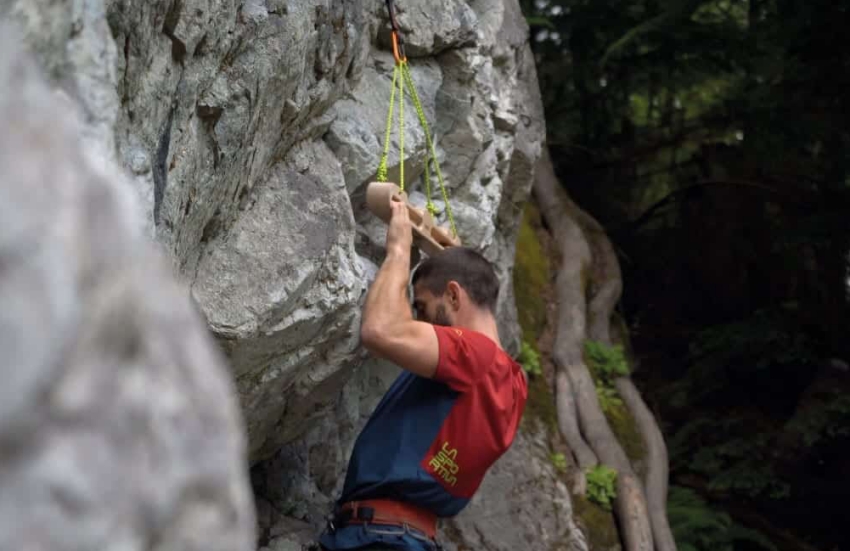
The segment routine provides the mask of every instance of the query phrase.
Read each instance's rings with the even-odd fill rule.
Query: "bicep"
[[[432,324],[411,320],[400,323],[382,331],[380,334],[362,335],[363,344],[371,352],[377,356],[392,362],[400,367],[417,375],[427,378],[433,378],[436,371],[439,358],[439,342]]]

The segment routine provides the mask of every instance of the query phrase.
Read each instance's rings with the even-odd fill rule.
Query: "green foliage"
[[[643,440],[631,415],[625,407],[623,402],[613,385],[616,377],[629,375],[629,370],[623,349],[621,345],[609,346],[599,342],[588,340],[584,343],[586,361],[593,376],[596,393],[600,406],[617,438],[631,460],[637,460],[642,459],[645,453]]]
[[[671,459],[678,468],[701,475],[709,480],[708,489],[717,492],[732,492],[749,497],[765,496],[774,499],[784,499],[790,495],[790,486],[776,474],[769,457],[773,435],[765,432],[753,434],[753,429],[747,422],[731,418],[718,420],[703,418],[696,419],[680,429],[670,441],[669,451]]]
[[[847,422],[850,417],[850,395],[842,393],[839,389],[828,389],[796,414],[786,425],[787,430],[797,433],[806,447],[811,448],[822,441],[850,435],[850,426]]]
[[[730,464],[728,468],[715,474],[708,487],[711,491],[722,492],[733,491],[738,494],[753,497],[763,495],[772,499],[779,500],[784,499],[790,496],[790,487],[788,483],[778,478],[770,463],[753,457],[741,459]]]
[[[538,239],[534,228],[539,222],[540,215],[533,203],[529,202],[525,207],[518,237],[514,267],[514,291],[519,323],[522,330],[523,340],[518,360],[526,372],[530,374],[528,399],[522,423],[531,420],[540,421],[550,433],[557,433],[557,419],[553,394],[545,378],[539,376],[542,372],[539,355],[535,343],[545,327],[546,317],[545,291],[550,282],[550,264]]]
[[[621,376],[625,376],[629,374],[628,365],[621,345],[609,346],[603,343],[590,340],[586,340],[584,344],[585,353],[587,358],[588,364],[592,371],[601,381],[607,385],[611,385],[616,377]]]
[[[641,23],[629,30],[606,49],[600,65],[605,65],[610,57],[624,51],[628,45],[633,43],[642,36],[652,33],[656,33],[679,23],[693,13],[705,0],[682,0],[675,2],[669,2],[665,7],[665,11]]]
[[[567,466],[566,456],[562,453],[553,453],[550,457],[553,465],[557,471],[562,473],[566,472]]]
[[[706,502],[691,489],[682,487],[670,486],[667,505],[668,520],[679,551],[732,551],[733,547],[727,536],[732,523],[731,519],[728,514],[711,509]]]
[[[543,27],[549,29],[554,29],[556,28],[553,22],[549,18],[540,16],[529,16],[525,18],[529,26],[534,26]]]
[[[742,527],[734,523],[727,513],[714,510],[697,494],[691,489],[672,485],[669,490],[667,506],[668,520],[679,551],[734,551],[736,541],[745,541],[767,551],[777,551],[775,546],[765,536],[759,532]]]
[[[623,403],[616,390],[610,387],[597,383],[596,388],[597,397],[601,408],[608,416],[614,412],[619,408],[623,407]]]
[[[732,541],[739,542],[749,543],[748,549],[759,548],[769,551],[778,551],[778,549],[772,541],[762,533],[757,530],[745,527],[734,522],[729,529],[729,537]]]
[[[644,459],[646,454],[645,443],[634,419],[631,414],[615,393],[613,399],[609,402],[602,401],[602,406],[611,428],[627,456],[633,463]]]
[[[745,358],[751,358],[755,367],[760,369],[773,365],[808,365],[814,362],[816,358],[813,344],[805,334],[785,326],[783,317],[778,311],[759,310],[746,319],[709,327],[699,332],[690,346],[690,354],[693,361],[710,357],[716,361],[724,363]]]
[[[548,383],[545,377],[530,377],[528,384],[528,398],[522,419],[522,423],[533,422],[540,422],[545,428],[550,436],[558,434],[557,415],[553,392]]]
[[[523,367],[527,373],[534,376],[538,376],[542,374],[542,370],[540,364],[540,359],[539,354],[533,346],[524,341],[521,343],[521,350],[518,361]]]
[[[613,469],[605,465],[600,464],[593,467],[586,472],[587,484],[587,494],[590,501],[597,504],[607,511],[611,511],[613,502],[616,497],[616,484],[617,472]]]

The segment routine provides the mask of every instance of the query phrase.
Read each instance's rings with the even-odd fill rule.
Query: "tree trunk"
[[[583,437],[579,439],[582,446],[586,441],[595,457],[618,472],[615,510],[626,551],[653,551],[653,539],[648,510],[642,486],[600,407],[592,377],[584,361],[583,346],[588,336],[588,315],[593,326],[589,330],[599,332],[610,342],[609,327],[611,312],[619,299],[621,282],[618,276],[609,281],[603,277],[611,271],[609,255],[592,255],[591,244],[581,226],[589,217],[570,201],[557,179],[547,150],[545,147],[536,171],[533,191],[561,254],[561,266],[556,283],[559,305],[556,332],[556,343],[552,354],[557,370],[567,373]],[[569,398],[563,395],[565,388],[555,396],[559,406],[566,411],[570,407]],[[592,281],[596,283],[592,301],[587,305],[588,284]],[[620,273],[614,256],[615,274]],[[567,444],[572,448],[574,444],[568,440]]]

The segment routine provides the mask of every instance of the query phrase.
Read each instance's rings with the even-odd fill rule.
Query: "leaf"
[[[548,18],[544,16],[527,16],[526,21],[528,25],[534,27],[534,26],[543,27],[552,30],[556,29],[555,24]]]
[[[617,471],[605,465],[599,464],[588,470],[586,474],[588,499],[607,510],[611,511],[613,501],[616,497],[616,485]]]
[[[731,527],[729,531],[730,539],[734,541],[745,541],[756,545],[768,551],[778,551],[778,550],[774,543],[768,539],[765,535],[760,532],[736,524]]]
[[[524,340],[521,344],[521,349],[518,361],[529,375],[541,375],[542,371],[539,354],[535,348]]]
[[[608,47],[602,58],[600,64],[603,68],[611,56],[617,54],[630,44],[643,35],[669,27],[681,20],[690,16],[705,0],[688,0],[683,2],[679,1],[672,2],[668,10],[634,27],[628,31],[621,37]]]

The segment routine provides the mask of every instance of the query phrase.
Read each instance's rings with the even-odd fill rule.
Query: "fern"
[[[604,465],[597,465],[586,472],[587,483],[587,494],[589,500],[599,505],[606,510],[611,511],[613,501],[616,497],[616,484],[617,472],[613,469]]]
[[[777,547],[763,534],[757,531],[737,524],[734,524],[730,527],[729,534],[730,539],[736,541],[745,541],[767,550],[772,551],[778,551]]]
[[[605,413],[610,415],[614,413],[616,409],[623,406],[623,403],[615,389],[598,384],[597,383],[596,388],[597,397],[601,408]]]
[[[746,541],[768,551],[777,551],[772,542],[759,532],[735,524],[727,513],[714,510],[696,493],[688,488],[672,486],[669,491],[667,510],[669,523],[679,551],[734,551],[734,541]]]
[[[586,358],[591,371],[595,376],[596,390],[597,396],[601,409],[606,413],[610,414],[617,408],[622,406],[622,402],[613,386],[614,379],[619,376],[629,375],[629,372],[622,345],[608,346],[597,341],[587,340],[584,344]]]
[[[541,375],[542,371],[539,354],[536,349],[524,340],[521,345],[521,349],[519,357],[519,362],[525,370],[525,371],[531,375]]]
[[[821,441],[850,434],[850,428],[845,421],[850,417],[850,395],[843,394],[838,388],[825,392],[819,396],[809,405],[798,412],[787,424],[787,429],[798,434],[806,447],[811,447]]]
[[[737,321],[713,326],[701,331],[691,343],[689,352],[692,362],[709,357],[721,365],[743,358],[751,358],[753,365],[757,370],[767,368],[772,364],[787,365],[809,365],[816,361],[814,342],[788,325],[781,312],[758,310],[751,317]]]
[[[609,346],[603,343],[590,340],[586,340],[584,348],[588,363],[591,369],[597,377],[609,386],[613,383],[613,379],[619,376],[625,376],[629,374],[628,365],[621,345]]]

